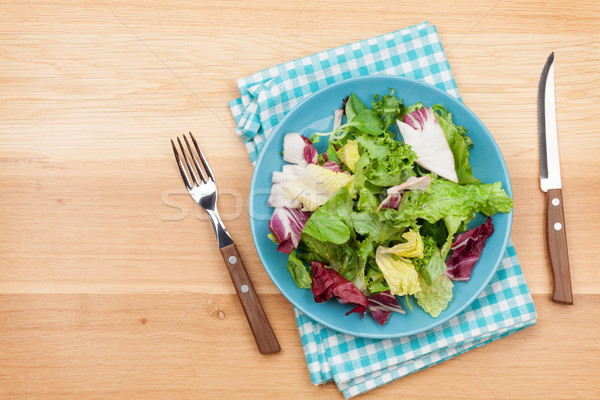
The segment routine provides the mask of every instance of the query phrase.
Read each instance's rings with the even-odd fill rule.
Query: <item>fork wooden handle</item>
[[[280,351],[280,346],[264,311],[246,270],[235,244],[231,244],[220,249],[223,258],[230,274],[233,283],[260,352],[263,354],[275,353]]]
[[[565,222],[562,200],[562,194],[560,189],[548,189],[547,194],[547,244],[553,278],[553,289],[552,300],[559,303],[572,304],[573,300],[568,253],[566,237]]]

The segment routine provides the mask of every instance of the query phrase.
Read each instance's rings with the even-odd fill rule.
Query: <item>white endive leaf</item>
[[[455,163],[454,156],[450,148],[446,137],[431,108],[425,107],[404,116],[404,122],[400,120],[396,121],[405,142],[411,146],[418,156],[416,163],[434,173],[451,181],[458,183],[458,177],[455,168]]]

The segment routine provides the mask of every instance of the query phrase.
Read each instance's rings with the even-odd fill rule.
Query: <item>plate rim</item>
[[[405,337],[424,332],[435,328],[461,313],[476,300],[495,275],[506,251],[509,243],[513,220],[513,209],[507,214],[508,218],[506,234],[503,239],[502,249],[483,285],[475,291],[474,295],[459,309],[441,318],[431,325],[396,334],[382,334],[352,331],[335,326],[319,317],[314,315],[296,302],[285,292],[266,266],[262,252],[257,245],[255,234],[255,219],[253,218],[254,194],[255,183],[259,167],[266,156],[266,152],[262,150],[257,160],[252,175],[249,194],[249,211],[250,229],[254,246],[257,252],[263,268],[267,273],[271,281],[289,302],[313,320],[335,331],[358,337],[374,339],[387,339],[399,337]],[[500,160],[508,187],[503,188],[512,200],[512,184],[506,163],[498,145],[490,131],[474,112],[459,99],[445,91],[433,85],[423,81],[401,76],[378,74],[349,78],[329,85],[305,97],[289,111],[278,123],[267,140],[264,142],[263,149],[267,148],[270,143],[279,135],[280,127],[297,112],[303,108],[308,100],[318,94],[328,90],[332,90],[336,87],[358,81],[373,79],[389,79],[412,84],[416,86],[423,86],[430,90],[436,91],[443,97],[449,98],[451,102],[456,102],[462,107],[484,128],[484,132],[488,135],[495,150],[500,156]]]

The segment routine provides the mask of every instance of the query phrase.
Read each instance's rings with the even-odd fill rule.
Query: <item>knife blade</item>
[[[553,289],[552,300],[559,303],[573,304],[569,262],[562,194],[562,188],[559,158],[555,100],[554,59],[554,53],[551,53],[546,62],[541,75],[538,91],[538,113],[540,156],[540,184],[542,191],[546,192],[546,236],[547,246],[553,279]]]

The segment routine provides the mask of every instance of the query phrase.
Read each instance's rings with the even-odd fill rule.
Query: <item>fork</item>
[[[217,210],[217,187],[214,176],[206,158],[198,145],[196,140],[190,131],[192,146],[184,134],[183,138],[193,163],[193,167],[189,160],[181,140],[177,137],[180,153],[172,139],[171,143],[178,167],[186,187],[191,196],[199,205],[203,207],[209,216],[214,229],[221,254],[228,270],[259,350],[263,354],[280,352],[279,344],[248,275],[237,248],[222,221]],[[200,166],[200,162],[204,168],[204,172]]]

